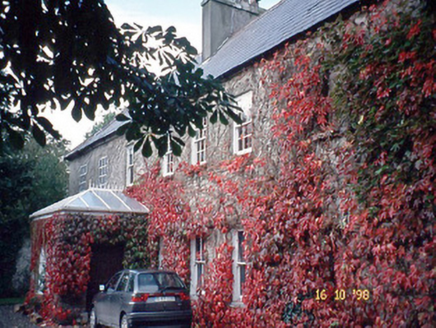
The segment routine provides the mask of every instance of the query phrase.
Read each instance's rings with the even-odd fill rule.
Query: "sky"
[[[185,36],[201,53],[201,4],[202,0],[105,0],[106,3],[114,18],[116,24],[119,26],[126,22],[130,23],[134,22],[144,27],[160,25],[164,28],[171,26],[175,26],[179,36]],[[96,120],[92,122],[84,116],[79,123],[74,121],[71,116],[71,110],[62,111],[55,111],[45,114],[50,120],[63,137],[71,142],[71,149],[83,142],[85,133],[92,129],[92,126],[101,119],[104,112],[103,110],[98,110]],[[259,5],[263,8],[268,9],[280,1],[278,0],[261,0]]]

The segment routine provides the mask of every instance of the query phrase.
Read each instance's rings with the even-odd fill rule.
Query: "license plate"
[[[155,302],[175,302],[175,297],[173,296],[164,296],[162,297],[154,297],[153,300]]]

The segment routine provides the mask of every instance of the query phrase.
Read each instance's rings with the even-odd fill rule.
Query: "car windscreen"
[[[172,273],[158,273],[143,273],[138,275],[138,290],[141,292],[152,293],[157,292],[164,289],[182,289],[186,287],[181,280],[176,274]]]

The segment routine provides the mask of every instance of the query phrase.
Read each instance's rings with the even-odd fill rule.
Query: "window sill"
[[[235,151],[234,154],[235,155],[239,156],[242,155],[248,154],[252,152],[252,148],[248,148],[240,151]]]
[[[247,306],[241,301],[232,301],[234,302],[230,303],[230,307],[235,308],[244,308]]]
[[[191,161],[191,165],[194,166],[203,166],[207,164],[207,161],[203,161],[205,162],[194,162],[196,163],[192,162]]]

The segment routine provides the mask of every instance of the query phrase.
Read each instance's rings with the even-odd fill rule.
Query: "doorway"
[[[124,245],[122,244],[115,245],[107,244],[96,244],[92,246],[92,253],[90,267],[90,280],[88,284],[86,299],[86,307],[87,311],[90,311],[93,296],[99,292],[99,285],[104,284],[117,272],[123,269],[122,263],[124,255]]]

